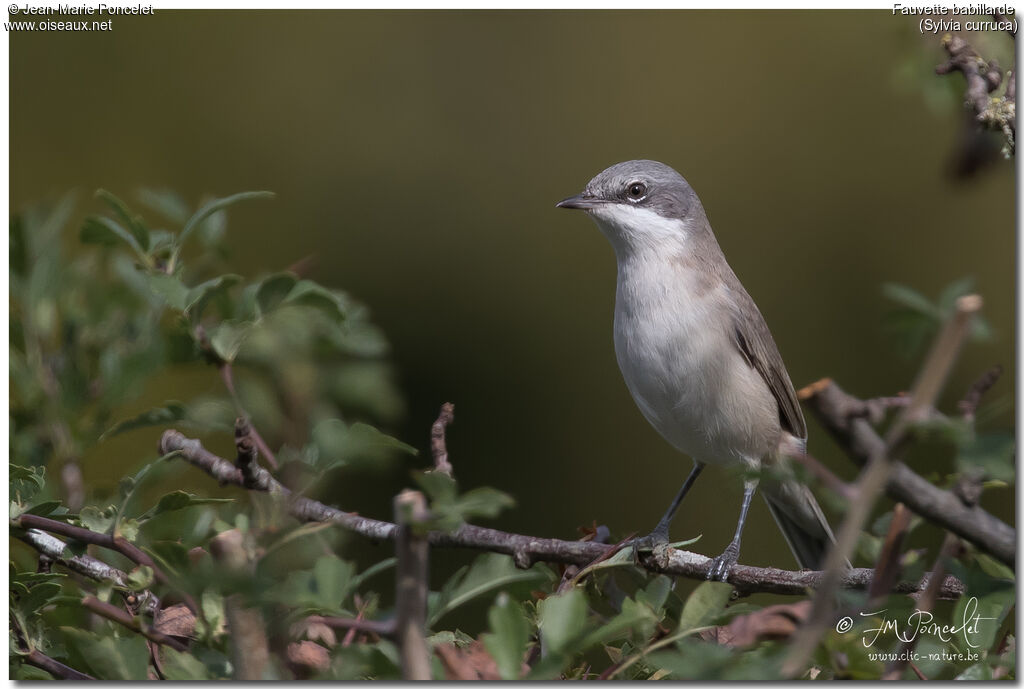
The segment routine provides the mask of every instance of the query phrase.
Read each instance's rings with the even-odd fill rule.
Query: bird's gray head
[[[684,241],[694,229],[702,229],[707,225],[703,209],[694,191],[680,174],[665,164],[649,160],[634,160],[613,165],[594,177],[586,186],[583,192],[558,202],[557,207],[583,210],[589,214],[612,242],[618,254],[621,249],[633,249],[640,245],[657,246]]]

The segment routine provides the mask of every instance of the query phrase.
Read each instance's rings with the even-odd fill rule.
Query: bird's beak
[[[583,193],[564,199],[556,204],[556,208],[579,209],[586,210],[594,208],[604,202],[603,200],[585,193]]]

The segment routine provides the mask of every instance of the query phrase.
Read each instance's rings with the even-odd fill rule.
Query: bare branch
[[[525,568],[536,562],[564,563],[585,566],[604,554],[609,546],[589,541],[568,541],[510,533],[467,524],[450,533],[433,531],[428,534],[429,542],[436,547],[466,548],[502,553],[512,556],[517,566]],[[395,538],[396,525],[337,510],[309,498],[295,496],[266,472],[261,470],[256,489],[280,495],[287,500],[289,513],[301,521],[331,521],[372,540],[390,540]],[[806,595],[807,588],[816,588],[823,573],[812,571],[792,571],[735,565],[728,580],[741,595],[762,592],[790,595]],[[181,458],[202,469],[222,483],[243,487],[242,474],[234,465],[203,448],[198,440],[188,438],[176,430],[164,431],[160,444],[161,455],[178,450]],[[700,554],[674,549],[664,565],[651,561],[643,564],[651,572],[680,576],[702,581],[706,579],[712,560]],[[845,572],[841,581],[842,588],[867,588],[873,576],[873,569],[852,569]],[[949,576],[942,585],[944,598],[954,599],[963,593],[962,583]],[[928,581],[902,582],[893,590],[897,593],[912,593],[922,590]]]
[[[454,404],[446,402],[441,407],[439,415],[431,429],[431,450],[435,466],[435,470],[443,473],[451,477],[454,469],[448,460],[446,444],[446,427],[454,421]]]
[[[99,582],[109,582],[121,589],[127,589],[127,573],[88,555],[68,555],[66,543],[43,531],[36,529],[29,529],[11,534],[36,550],[40,554],[74,572]],[[159,610],[159,598],[148,590],[135,592],[136,603],[142,611],[152,614]]]
[[[198,614],[198,608],[193,598],[187,593],[176,588],[166,575],[156,564],[150,556],[124,538],[95,532],[85,528],[30,514],[24,514],[18,517],[19,525],[27,529],[37,529],[58,534],[86,543],[101,546],[117,552],[137,564],[149,567],[153,572],[157,581],[177,591],[192,611]]]
[[[901,462],[894,462],[885,490],[888,497],[904,504],[914,512],[931,522],[955,533],[1011,567],[1015,567],[1016,547],[1016,530],[978,506],[968,507],[955,495],[934,485]],[[803,397],[807,405],[852,460],[859,465],[865,464],[885,444],[866,419],[857,415],[849,416],[849,410],[858,408],[858,400],[844,391],[830,379],[808,386]]]
[[[398,526],[396,537],[396,625],[397,639],[401,653],[401,665],[403,680],[431,680],[431,663],[425,633],[428,586],[428,567],[429,543],[425,533],[420,532],[421,526],[429,517],[425,497],[419,491],[405,490],[394,498],[395,521]]]
[[[967,105],[973,110],[976,120],[985,127],[1003,132],[1007,141],[1008,152],[1012,154],[1015,149],[1015,77],[1013,85],[1008,82],[1006,91],[1002,97],[990,97],[990,93],[998,89],[1002,81],[1002,73],[995,60],[985,61],[965,39],[957,35],[947,34],[942,40],[942,45],[949,55],[948,61],[936,67],[936,73],[942,75],[958,71],[963,74],[967,84],[965,98]]]

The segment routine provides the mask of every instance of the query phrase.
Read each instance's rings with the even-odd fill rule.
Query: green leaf
[[[43,582],[34,584],[28,591],[28,594],[18,599],[18,607],[26,618],[39,613],[42,609],[61,593],[61,586],[53,582]]]
[[[729,583],[708,581],[700,584],[690,595],[685,602],[680,618],[678,629],[682,632],[710,625],[724,610],[731,596],[732,587]]]
[[[544,571],[537,567],[526,570],[517,569],[509,557],[498,553],[486,553],[478,557],[470,566],[462,568],[446,582],[439,595],[435,596],[429,605],[428,626],[432,626],[450,612],[474,599],[491,592],[526,582],[536,582],[546,578]]]
[[[319,449],[320,468],[324,470],[348,463],[355,459],[375,458],[388,451],[400,451],[415,455],[419,452],[415,448],[384,433],[365,423],[358,422],[348,426],[339,419],[327,419],[316,424],[312,432],[313,442]]]
[[[85,220],[79,234],[80,240],[85,243],[109,246],[115,246],[120,242],[127,243],[139,256],[144,256],[144,252],[136,238],[129,232],[115,221],[109,218],[101,216],[89,216]]]
[[[251,331],[252,324],[229,320],[225,320],[215,327],[209,334],[210,345],[221,360],[227,363],[233,362],[242,344]]]
[[[908,287],[894,283],[884,283],[882,287],[883,294],[892,301],[912,311],[927,315],[937,320],[942,319],[942,312],[930,300],[919,292]]]
[[[127,226],[129,231],[134,237],[144,252],[150,250],[150,237],[149,232],[142,220],[140,216],[132,214],[125,204],[117,197],[113,194],[103,189],[99,189],[96,193],[96,196],[108,203],[115,212]]]
[[[79,513],[79,520],[83,527],[98,533],[107,534],[113,526],[117,511],[116,506],[110,506],[101,511],[100,509],[94,506],[84,506]]]
[[[236,284],[242,281],[242,277],[234,274],[226,274],[206,281],[190,289],[186,299],[185,311],[195,320],[199,319],[208,304]]]
[[[142,635],[110,636],[99,636],[90,632],[70,627],[60,627],[68,652],[69,665],[80,668],[88,668],[97,679],[143,681],[147,679],[147,670],[149,662],[149,650],[145,639]]]
[[[621,612],[584,637],[578,644],[579,650],[584,650],[604,644],[636,629],[642,642],[650,636],[658,619],[658,615],[647,605],[628,598],[623,600]]]
[[[234,499],[226,498],[209,498],[201,497],[182,491],[175,491],[161,497],[157,505],[152,508],[140,517],[140,521],[148,520],[168,512],[184,509],[195,506],[213,504],[231,503]]]
[[[336,614],[343,611],[342,605],[353,589],[356,580],[354,576],[355,568],[353,564],[333,556],[325,556],[317,559],[312,571],[291,571],[284,582],[276,587],[271,595],[273,599],[294,607],[310,608]]]
[[[262,314],[266,314],[281,304],[298,282],[297,276],[289,272],[283,272],[270,275],[260,283],[256,293],[256,301]]]
[[[189,216],[189,208],[183,199],[175,192],[165,189],[141,188],[136,194],[139,200],[145,205],[161,214],[166,218],[178,224],[183,224]]]
[[[223,596],[215,590],[207,589],[202,592],[200,606],[203,613],[203,618],[209,634],[209,639],[212,640],[220,636],[226,630],[226,615],[225,602]]]
[[[957,680],[973,680],[992,681],[992,670],[986,663],[978,663],[969,667],[954,678]]]
[[[349,307],[344,298],[338,294],[310,280],[299,280],[288,294],[285,301],[290,304],[309,306],[320,309],[335,320],[342,321],[347,317]]]
[[[119,422],[109,429],[101,436],[100,440],[134,429],[158,425],[166,425],[178,422],[186,418],[188,409],[181,403],[173,400],[166,402],[164,406],[154,408],[129,419]]]
[[[564,593],[548,597],[538,603],[539,630],[546,654],[557,656],[569,645],[570,641],[583,634],[586,621],[587,609],[586,598],[581,590],[574,588]]]
[[[977,468],[984,472],[985,478],[1003,481],[1010,483],[1014,482],[1015,472],[1014,459],[1015,439],[1008,433],[1001,432],[979,434],[969,440],[960,447],[957,459],[958,470],[963,471]]]
[[[637,592],[636,596],[636,600],[645,604],[654,611],[660,614],[665,604],[672,589],[673,583],[672,578],[665,575],[659,575],[654,577],[648,585],[643,589]]]
[[[28,467],[9,463],[9,489],[12,497],[25,501],[29,500],[40,490],[45,486],[45,467]]]
[[[146,273],[146,279],[151,291],[162,299],[168,306],[179,311],[185,311],[189,290],[180,280],[173,276],[162,273]]]
[[[243,192],[226,197],[213,200],[202,207],[188,220],[181,233],[178,240],[178,247],[182,246],[191,234],[203,220],[218,211],[238,202],[247,200],[272,198],[274,193],[266,191],[258,191],[254,192]]]
[[[518,679],[522,673],[524,653],[531,634],[531,627],[520,605],[510,600],[507,594],[501,593],[487,614],[491,633],[483,635],[482,639],[486,648],[495,661],[501,678],[505,680]]]
[[[461,495],[457,495],[457,485],[454,479],[441,472],[431,471],[414,473],[414,478],[430,499],[431,514],[430,527],[438,530],[451,531],[457,528],[470,518],[478,516],[494,517],[503,509],[514,505],[514,500],[508,495],[490,487],[480,487]]]
[[[161,653],[163,673],[167,680],[174,681],[199,680],[217,679],[209,673],[205,665],[190,652],[179,652],[167,646],[161,648]]]
[[[154,581],[154,572],[152,568],[148,566],[139,566],[134,569],[128,574],[127,581],[128,586],[131,590],[138,591],[146,589],[152,586]]]

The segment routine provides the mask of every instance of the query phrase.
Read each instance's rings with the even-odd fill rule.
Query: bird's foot
[[[632,543],[634,560],[635,564],[642,565],[643,561],[650,558],[655,563],[662,568],[668,567],[671,550],[668,533],[664,530],[656,529],[645,537],[634,539]],[[641,553],[651,553],[649,555]]]
[[[712,560],[706,578],[708,580],[726,582],[733,566],[737,563],[740,549],[740,545],[738,541],[732,541],[722,554]]]

